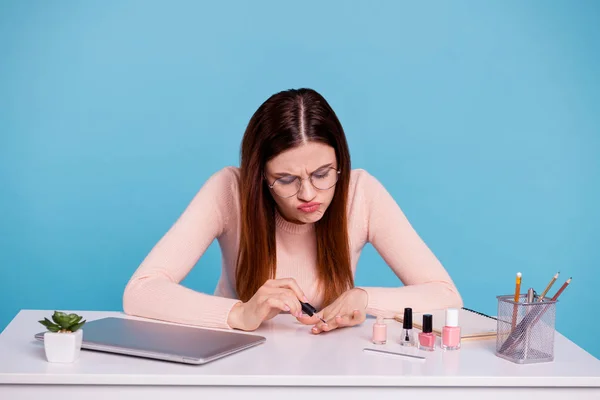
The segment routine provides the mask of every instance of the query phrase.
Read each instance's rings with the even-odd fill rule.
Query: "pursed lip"
[[[309,209],[313,207],[319,206],[322,203],[314,202],[308,202],[310,203],[306,203],[302,204],[296,208],[303,210],[301,209]]]

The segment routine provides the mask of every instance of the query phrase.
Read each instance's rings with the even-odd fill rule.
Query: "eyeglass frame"
[[[268,187],[278,196],[282,198],[290,198],[298,194],[302,188],[303,182],[305,180],[309,180],[312,186],[317,190],[323,191],[328,190],[336,186],[339,180],[339,176],[341,172],[341,169],[337,169],[333,167],[329,167],[328,169],[332,169],[336,171],[336,180],[334,184],[328,188],[325,189],[317,188],[312,181],[312,177],[314,173],[318,171],[314,171],[310,174],[308,178],[302,178],[298,176],[292,175],[288,175],[294,177],[300,180],[300,183],[297,191],[293,194],[289,196],[282,196],[277,193],[273,188],[276,182],[285,177],[278,178],[274,180],[272,184],[268,183],[268,179],[264,173],[263,176],[266,182]]]

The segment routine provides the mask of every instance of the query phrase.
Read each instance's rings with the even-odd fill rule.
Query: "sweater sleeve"
[[[228,316],[231,309],[239,300],[232,299],[201,293],[182,286],[180,283],[196,264],[211,243],[227,230],[227,221],[234,213],[235,208],[233,192],[237,186],[235,173],[228,167],[211,176],[197,193],[177,220],[152,249],[135,271],[124,290],[123,299],[123,307],[126,314],[178,323],[208,327],[231,329],[227,323]]]
[[[368,294],[367,313],[391,318],[396,314],[402,313],[405,307],[411,307],[415,313],[450,307],[462,307],[462,298],[446,270],[410,224],[402,210],[379,181],[365,171],[364,175],[365,211],[367,219],[367,241],[371,243],[387,264],[405,285],[401,287],[362,287]]]

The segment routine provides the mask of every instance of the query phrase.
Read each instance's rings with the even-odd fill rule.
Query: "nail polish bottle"
[[[376,321],[373,326],[372,343],[381,345],[386,343],[387,335],[387,325],[383,321],[383,317],[377,317]]]
[[[413,331],[412,308],[405,308],[404,311],[402,336],[400,342],[401,346],[414,346]]]
[[[442,349],[449,350],[456,350],[460,349],[461,345],[461,329],[459,325],[458,320],[459,310],[455,308],[450,308],[446,310],[446,321],[445,325],[442,329],[442,341],[441,345]]]
[[[430,351],[434,351],[435,347],[435,336],[432,331],[432,314],[424,314],[423,317],[422,332],[420,332],[418,336],[419,340],[419,348],[423,350]]]

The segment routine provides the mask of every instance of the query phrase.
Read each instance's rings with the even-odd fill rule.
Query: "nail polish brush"
[[[303,312],[310,316],[316,315],[317,311],[312,305],[308,303],[300,302]],[[322,318],[317,315],[317,316],[322,322],[326,324],[326,321]]]

